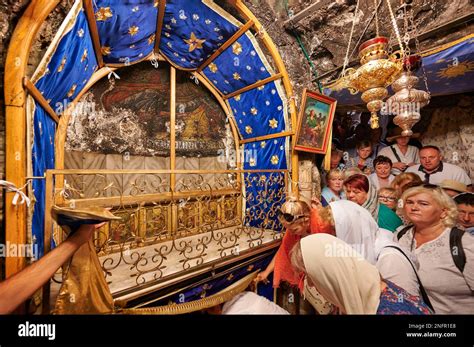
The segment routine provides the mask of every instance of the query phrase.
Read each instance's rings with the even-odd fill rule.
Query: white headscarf
[[[301,248],[306,274],[315,285],[318,292],[326,299],[341,309],[344,314],[375,314],[379,305],[381,292],[380,285],[380,276],[376,267],[370,264],[350,246],[341,240],[329,234],[315,234],[302,238],[301,243]]]
[[[379,227],[370,213],[364,208],[355,203],[348,200],[340,200],[329,203],[335,223],[336,236],[351,246],[365,258],[369,263],[374,264],[376,263],[377,254],[375,250],[375,242],[379,232]]]

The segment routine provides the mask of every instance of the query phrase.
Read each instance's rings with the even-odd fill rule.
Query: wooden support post
[[[53,174],[49,169],[46,173],[45,196],[44,224],[44,255],[50,252],[51,248],[52,232],[53,226],[53,222],[52,218],[51,211],[53,205],[54,193],[54,189]],[[50,279],[43,285],[42,314],[50,314]]]
[[[58,116],[44,97],[32,82],[26,77],[24,77],[23,80],[23,84],[24,86],[30,94],[35,100],[37,102],[38,102],[47,113],[58,125],[59,121],[59,117]]]
[[[98,67],[101,68],[104,66],[102,51],[100,41],[97,24],[95,17],[94,11],[93,4],[92,0],[83,0],[83,4],[89,26],[89,31],[90,31],[93,44],[96,58],[98,63]]]
[[[170,68],[170,84],[171,82],[170,91],[170,170],[176,170],[176,144],[175,137],[176,131],[175,133],[176,117],[176,70],[172,65]],[[170,187],[173,192],[175,191],[176,179],[176,175],[172,173],[170,179]]]
[[[5,65],[5,78],[4,89],[6,112],[5,116],[6,134],[6,175],[5,179],[20,187],[26,183],[27,168],[26,137],[26,120],[25,116],[26,98],[22,80],[26,73],[28,59],[32,43],[45,19],[58,4],[60,0],[32,0],[19,21],[11,38]],[[27,243],[26,235],[27,205],[11,205],[15,193],[9,191],[5,196],[5,241],[14,244],[22,245]],[[5,276],[10,277],[25,267],[27,260],[23,257],[6,257],[5,262]]]
[[[277,74],[269,77],[263,80],[258,81],[255,83],[251,85],[242,88],[229,94],[224,96],[224,99],[229,99],[237,95],[239,95],[250,90],[257,88],[271,82],[282,78],[284,76],[280,73]]]
[[[260,141],[266,140],[283,137],[289,136],[293,136],[295,132],[291,131],[286,131],[288,132],[283,132],[272,134],[262,136],[243,140],[240,141],[240,144],[242,144]]]
[[[161,39],[161,35],[163,24],[165,12],[166,2],[166,0],[162,0],[160,1],[159,2],[158,14],[157,21],[157,27],[155,35],[155,40],[154,53],[157,54],[159,53],[159,48]]]
[[[235,33],[220,47],[202,64],[197,68],[196,72],[199,73],[207,66],[213,61],[223,52],[231,45],[250,29],[250,27],[254,25],[254,24],[253,20],[250,20],[244,25]]]

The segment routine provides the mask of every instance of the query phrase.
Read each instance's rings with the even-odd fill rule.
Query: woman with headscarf
[[[306,274],[308,286],[313,287],[328,301],[337,307],[342,314],[411,314],[415,315],[430,314],[430,310],[418,296],[414,296],[388,280],[382,279],[377,268],[369,263],[348,244],[331,235],[325,234],[314,234],[301,239],[291,252],[291,261],[294,268]]]
[[[353,202],[345,200],[341,200],[330,203],[328,207],[320,207],[311,209],[311,233],[326,233],[335,236],[351,246],[371,264],[376,265],[383,278],[390,280],[410,293],[416,295],[420,295],[420,287],[415,269],[417,264],[413,256],[406,249],[402,249],[398,244],[393,241],[393,235],[390,231],[380,228],[367,210]]]
[[[398,217],[396,213],[386,206],[378,202],[377,193],[367,176],[360,174],[355,174],[346,179],[344,183],[347,199],[354,202],[368,210],[379,226],[379,227],[395,232],[397,228],[403,224],[402,220]]]

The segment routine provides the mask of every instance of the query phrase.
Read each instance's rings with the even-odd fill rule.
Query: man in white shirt
[[[412,172],[418,175],[422,179],[425,184],[434,184],[439,185],[443,180],[448,179],[458,181],[469,187],[473,186],[470,178],[464,170],[458,166],[443,162],[441,152],[439,148],[435,146],[425,146],[420,149],[420,158],[421,164],[412,166],[407,169],[406,172]]]
[[[383,148],[379,151],[379,155],[385,156],[391,159],[392,163],[392,174],[397,175],[403,172],[408,168],[420,163],[419,152],[418,148],[414,146],[408,145],[410,138],[409,136],[401,136],[402,129],[398,127],[391,131],[391,136],[386,139],[389,143],[395,141],[396,143],[388,147]],[[416,133],[410,137],[416,137],[420,135]]]

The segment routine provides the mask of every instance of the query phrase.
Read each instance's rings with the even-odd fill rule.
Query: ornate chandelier
[[[396,20],[391,7],[390,1],[386,0],[389,11],[392,26],[399,44],[400,50],[389,55],[388,46],[389,40],[385,37],[379,35],[378,20],[378,5],[375,3],[375,13],[376,37],[361,44],[359,48],[359,55],[361,66],[356,69],[352,68],[346,69],[348,62],[350,45],[354,29],[355,21],[359,6],[359,0],[357,3],[342,73],[341,78],[339,82],[341,86],[346,88],[353,94],[360,92],[362,93],[361,98],[367,104],[367,108],[371,113],[370,123],[372,128],[379,128],[379,122],[377,112],[381,110],[383,105],[383,100],[388,96],[388,92],[387,88],[398,78],[403,70],[403,64],[405,53],[402,43]]]
[[[398,126],[402,129],[401,136],[410,136],[413,134],[412,127],[421,119],[420,109],[428,104],[431,97],[429,92],[426,74],[422,64],[422,60],[420,55],[415,54],[405,58],[404,63],[404,70],[401,75],[392,85],[395,94],[387,100],[387,105],[389,110],[396,114],[393,120],[394,124]],[[413,9],[410,2],[406,2],[403,6],[404,16],[404,26],[405,32],[404,41],[406,49],[405,50],[407,55],[409,54],[410,31],[415,40],[416,49],[419,53],[419,43],[417,37],[417,31],[413,16]],[[425,83],[426,91],[415,89],[420,79],[413,74],[422,66],[423,78]]]

